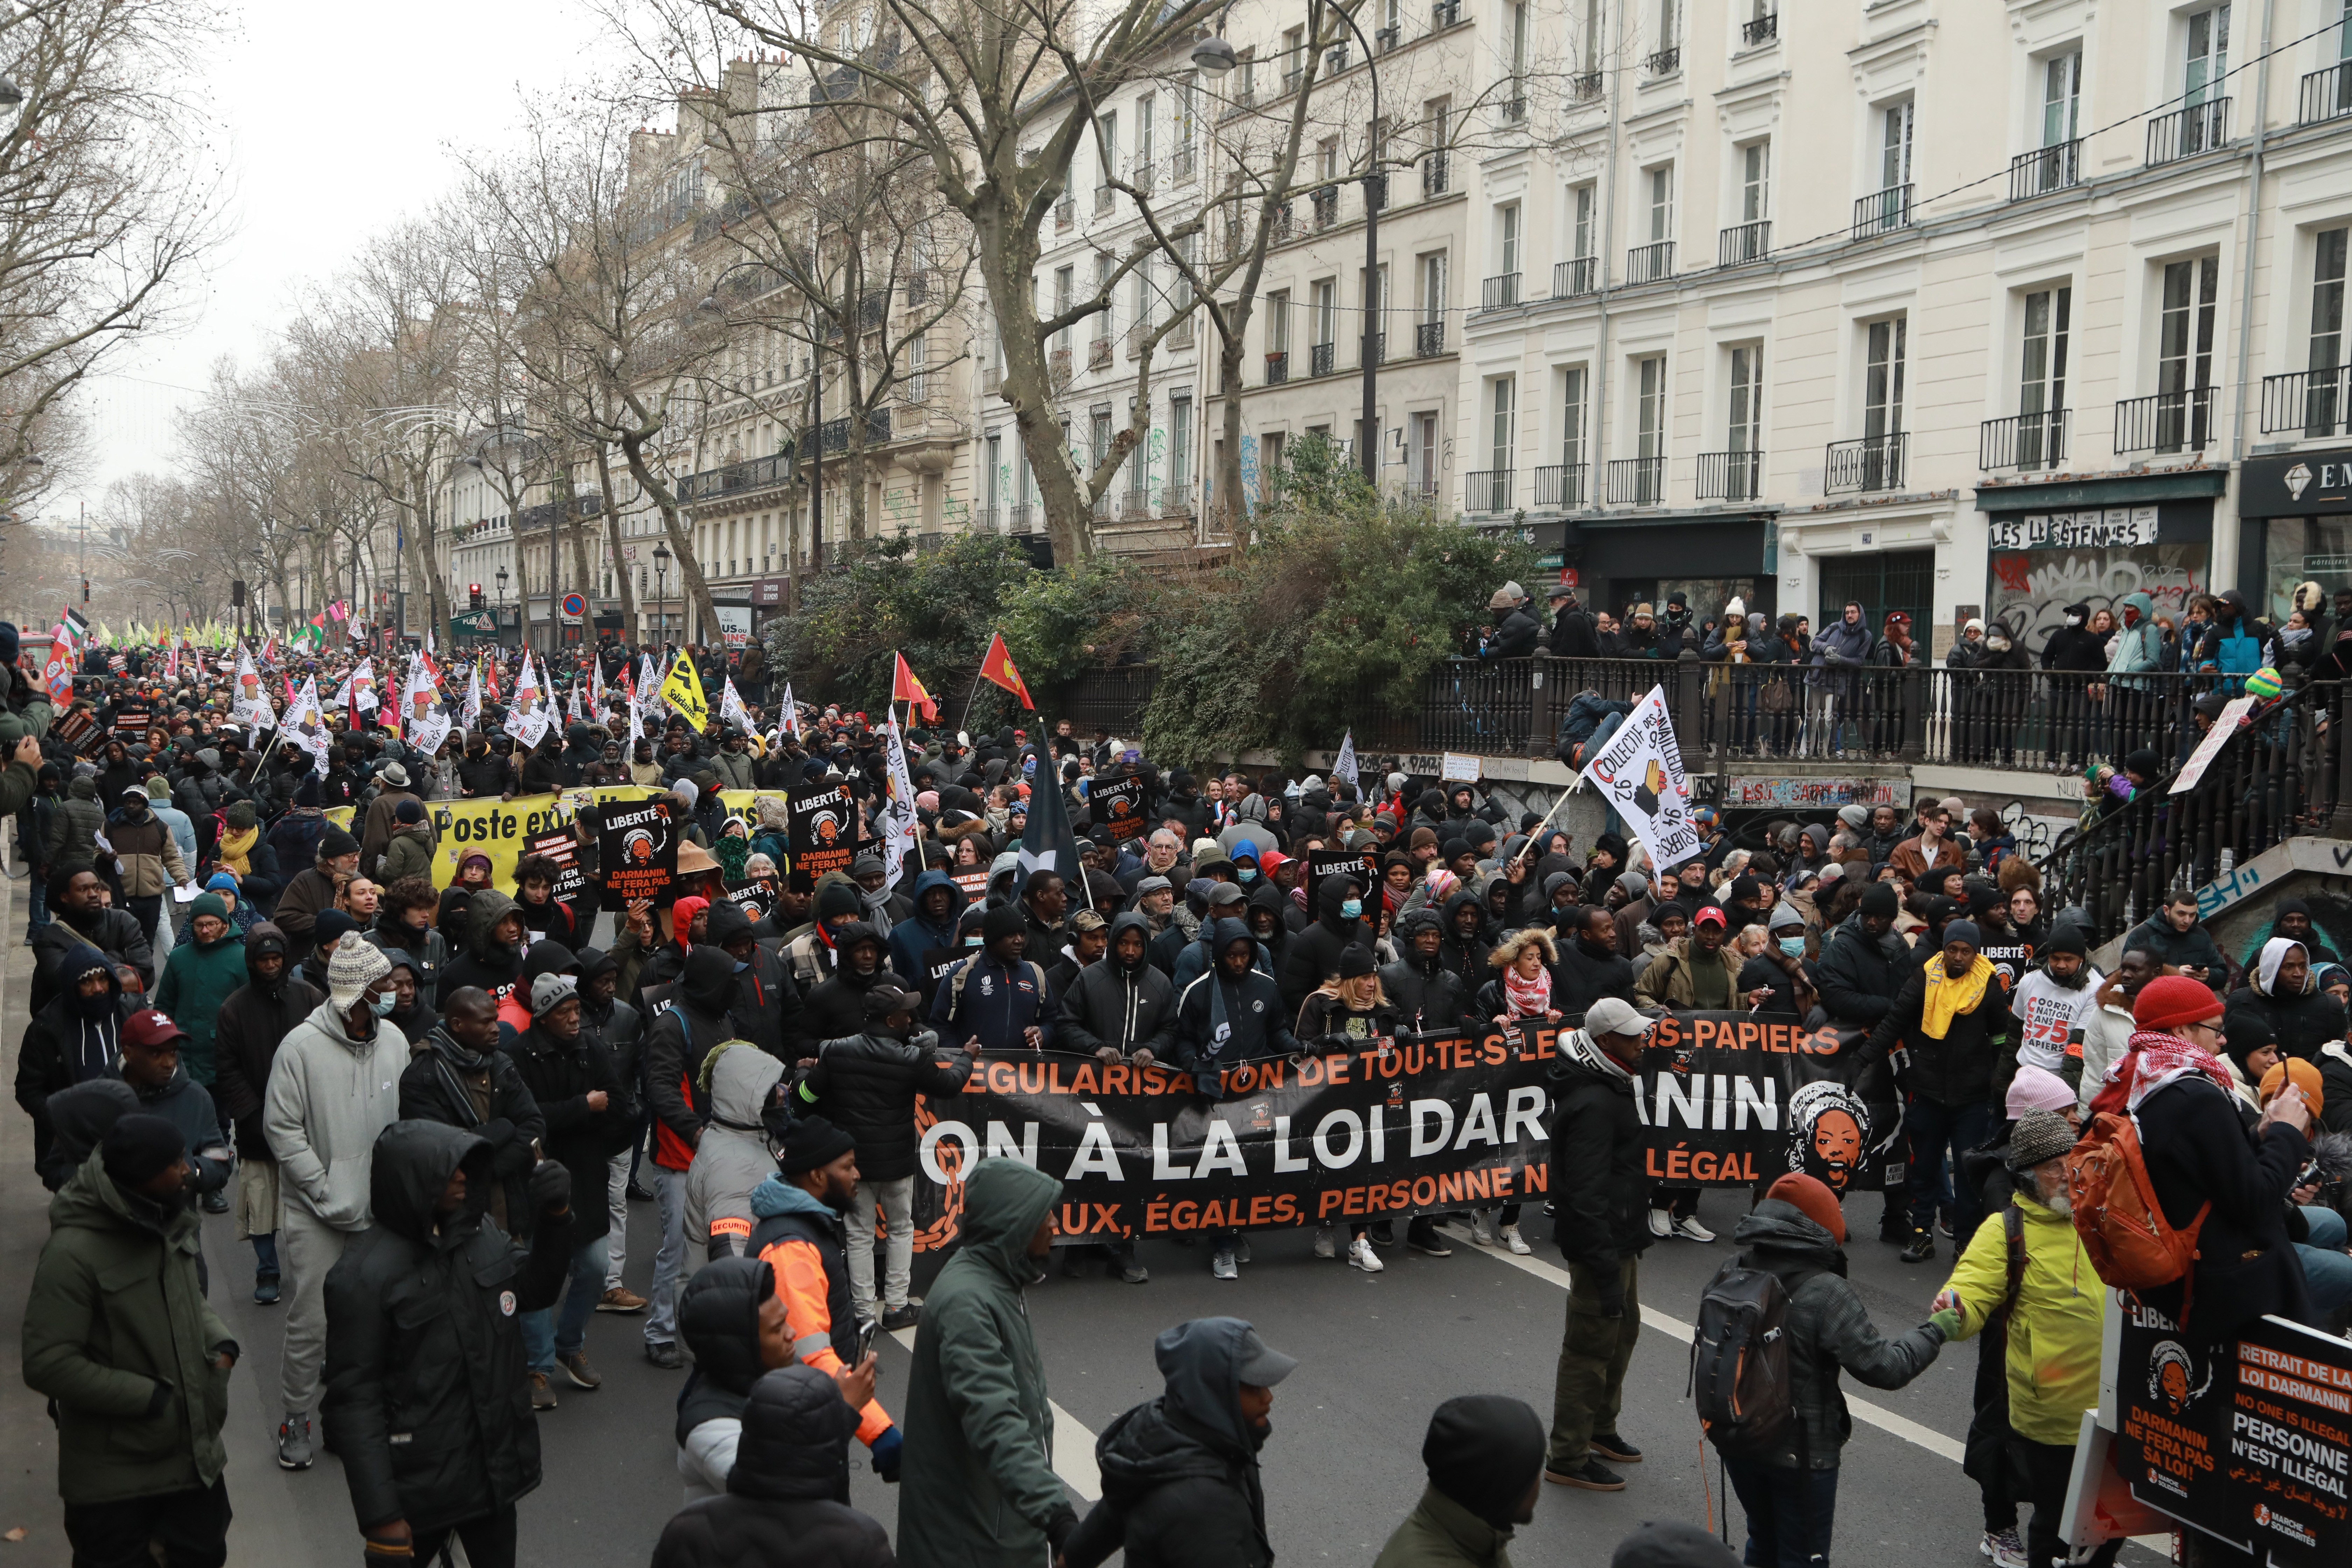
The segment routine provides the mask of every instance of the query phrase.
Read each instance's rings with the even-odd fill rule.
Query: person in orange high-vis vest
[[[751,1205],[757,1222],[750,1239],[749,1254],[770,1264],[785,1310],[795,1358],[833,1377],[859,1363],[860,1324],[853,1308],[845,1250],[845,1214],[855,1194],[858,1177],[852,1135],[819,1116],[794,1121],[785,1139],[779,1177],[771,1177],[753,1191]],[[857,1436],[868,1446],[876,1472],[887,1483],[898,1480],[902,1436],[878,1400],[869,1398],[861,1408]]]

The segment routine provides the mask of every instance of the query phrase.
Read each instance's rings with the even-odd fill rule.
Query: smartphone
[[[870,1352],[874,1342],[881,1331],[880,1320],[868,1320],[860,1326],[856,1364],[862,1365]]]

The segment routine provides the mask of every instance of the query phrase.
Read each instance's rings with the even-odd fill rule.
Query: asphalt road
[[[1303,1365],[1279,1390],[1263,1461],[1270,1533],[1281,1561],[1368,1564],[1423,1485],[1418,1448],[1430,1410],[1456,1393],[1510,1393],[1548,1416],[1567,1281],[1547,1240],[1526,1260],[1456,1243],[1454,1256],[1438,1260],[1393,1249],[1378,1277],[1311,1256],[1311,1232],[1258,1234],[1238,1283],[1213,1279],[1206,1249],[1146,1242],[1149,1284],[1054,1276],[1030,1291],[1030,1309],[1062,1422],[1055,1463],[1083,1505],[1092,1489],[1092,1432],[1158,1390],[1150,1350],[1158,1330],[1195,1315],[1242,1315]],[[541,1418],[545,1481],[521,1506],[521,1559],[535,1568],[641,1566],[681,1495],[674,1467],[674,1400],[683,1377],[644,1362],[639,1320],[599,1313],[589,1329],[589,1355],[606,1381],[595,1393],[562,1389],[561,1407]],[[1604,1564],[1616,1541],[1645,1520],[1674,1517],[1722,1527],[1724,1500],[1685,1394],[1688,1321],[1729,1243],[1662,1242],[1644,1258],[1640,1289],[1645,1320],[1626,1388],[1621,1431],[1647,1453],[1619,1495],[1549,1489],[1512,1551],[1521,1564]],[[1952,1346],[1918,1381],[1900,1392],[1849,1390],[1856,1428],[1843,1457],[1835,1553],[1842,1560],[1954,1568],[1980,1564],[1978,1496],[1958,1466],[1977,1350]],[[219,1215],[205,1225],[214,1295],[243,1346],[229,1428],[232,1565],[357,1562],[361,1549],[339,1467],[331,1455],[302,1474],[281,1472],[274,1459],[279,1310],[250,1302],[251,1254]],[[54,1437],[38,1399],[22,1384],[13,1331],[0,1344],[0,1532],[27,1532],[0,1551],[0,1568],[46,1568],[68,1563],[55,1487]],[[30,1124],[11,1108],[0,1122],[0,1278],[13,1282],[12,1326],[46,1231],[46,1196],[30,1173]],[[1882,1331],[1896,1332],[1919,1321],[1949,1266],[1948,1243],[1935,1262],[1907,1267],[1874,1239],[1851,1247],[1852,1277]],[[13,1077],[30,958],[23,945],[24,882],[2,881],[0,897],[0,1067]],[[646,1289],[656,1236],[653,1205],[631,1205],[627,1281]],[[853,1501],[893,1528],[897,1493],[857,1463]],[[879,1397],[899,1407],[908,1356],[885,1341]],[[1709,1192],[1701,1218],[1727,1238],[1746,1194]],[[1848,1205],[1854,1235],[1875,1236],[1876,1197]],[[1744,1522],[1734,1499],[1728,1526],[1737,1543]],[[918,1294],[937,1264],[918,1259]],[[1530,1240],[1547,1229],[1531,1210]],[[2156,1561],[2134,1546],[2126,1562]]]

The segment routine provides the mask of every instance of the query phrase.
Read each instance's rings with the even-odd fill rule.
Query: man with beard
[[[2087,942],[2080,928],[2068,923],[2059,926],[2048,939],[2043,963],[2019,980],[2010,1004],[2018,1026],[2011,1053],[1995,1084],[2003,1093],[2017,1067],[2030,1063],[2059,1075],[2071,1086],[2079,1089],[2084,1075],[2084,1036],[2087,1023],[2098,1008],[2097,995],[2105,978],[2089,962]]]
[[[86,867],[53,871],[47,890],[49,921],[32,934],[35,971],[28,1005],[37,1013],[58,993],[60,962],[76,948],[94,949],[117,969],[118,978],[135,973],[142,986],[152,984],[156,968],[147,932],[131,914],[103,904],[104,885],[95,871]]]

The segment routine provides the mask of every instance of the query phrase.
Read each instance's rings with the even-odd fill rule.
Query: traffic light
[[[483,591],[480,583],[474,583],[468,584],[469,599],[469,608],[479,610],[483,605]]]

